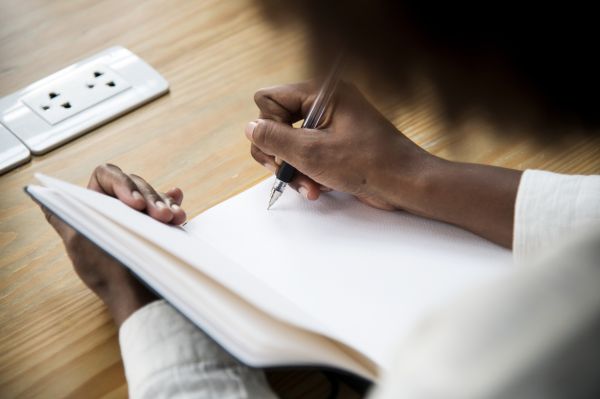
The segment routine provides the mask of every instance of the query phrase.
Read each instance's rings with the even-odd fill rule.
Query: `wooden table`
[[[0,0],[0,95],[6,95],[69,64],[112,45],[124,45],[154,66],[171,84],[171,93],[30,163],[0,177],[0,397],[125,397],[127,392],[118,347],[117,332],[101,302],[76,278],[59,240],[38,209],[22,192],[23,185],[33,182],[33,172],[42,172],[83,185],[95,166],[108,161],[141,175],[164,191],[173,186],[184,188],[187,213],[193,216],[268,175],[251,158],[242,127],[257,115],[252,96],[257,87],[305,79],[307,70],[302,60],[303,36],[295,31],[277,33],[266,23],[252,3],[243,0],[169,1],[89,1]],[[424,91],[417,106],[405,107],[393,101],[376,99],[382,111],[415,141],[434,153],[451,158],[522,168],[538,168],[571,173],[600,173],[600,139],[579,138],[566,141],[557,149],[513,137],[494,136],[483,123],[472,123],[462,129],[462,134],[446,135],[437,115],[429,105],[429,94]],[[308,372],[274,376],[273,383],[285,397],[326,396],[327,386]]]

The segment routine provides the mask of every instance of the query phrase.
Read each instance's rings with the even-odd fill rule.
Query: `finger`
[[[145,208],[145,201],[133,180],[118,167],[111,164],[106,164],[97,167],[92,174],[88,186],[89,189],[115,197],[135,209],[142,210]]]
[[[321,185],[308,177],[308,176],[299,173],[289,185],[301,194],[305,199],[313,201],[318,199],[321,193],[320,189]]]
[[[183,196],[181,189],[175,188],[170,190],[163,194],[160,194],[162,198],[165,203],[170,209],[173,214],[173,218],[170,220],[170,224],[179,225],[185,222],[186,218],[186,214],[184,210],[180,206]],[[178,197],[178,199],[174,197]]]
[[[135,183],[144,199],[146,203],[146,212],[155,219],[168,224],[173,218],[173,213],[170,207],[165,203],[163,199],[156,190],[142,178],[140,176],[132,174],[131,178]]]
[[[177,187],[174,187],[166,192],[166,196],[167,195],[171,198],[174,203],[180,206],[181,206],[183,199],[183,193],[181,189]]]
[[[288,162],[298,169],[305,171],[310,168],[318,157],[317,151],[326,136],[321,134],[317,136],[316,132],[310,129],[297,129],[282,123],[260,119],[248,124],[245,131],[247,138],[264,153],[276,156]]]
[[[321,192],[332,190],[317,183],[305,175],[299,173],[291,183],[290,181],[290,186],[300,193],[306,198],[310,200],[317,200]],[[274,157],[268,155],[263,152],[254,145],[251,148],[251,153],[255,160],[260,163],[275,174],[279,166],[276,163]]]
[[[253,143],[251,146],[251,154],[255,160],[266,168],[270,171],[275,174],[277,171],[278,166],[275,162],[274,157],[267,154],[262,151],[256,146]]]
[[[260,89],[255,93],[254,99],[259,109],[259,117],[263,119],[270,119],[282,123],[291,124],[302,119],[308,112],[315,96],[315,89],[310,81],[300,83],[276,86]]]

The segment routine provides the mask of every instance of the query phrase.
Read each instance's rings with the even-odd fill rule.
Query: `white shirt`
[[[516,200],[513,251],[520,270],[506,279],[460,298],[448,308],[425,319],[405,341],[399,343],[396,364],[371,395],[373,399],[404,398],[514,398],[583,397],[597,386],[595,373],[586,375],[586,371],[600,369],[599,343],[600,323],[600,182],[600,176],[569,176],[530,170],[523,173]],[[157,301],[137,311],[124,322],[120,330],[120,344],[131,398],[274,398],[262,372],[242,365],[221,349],[197,328],[164,301]]]

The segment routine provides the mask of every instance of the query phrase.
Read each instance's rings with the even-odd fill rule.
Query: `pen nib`
[[[267,210],[269,210],[281,196],[287,184],[279,180],[277,180],[274,184],[271,193]]]

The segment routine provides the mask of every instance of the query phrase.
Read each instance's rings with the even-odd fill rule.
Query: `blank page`
[[[243,362],[257,367],[286,366],[293,364],[313,365],[317,364],[338,367],[370,379],[377,378],[374,374],[345,353],[339,350],[332,341],[274,318],[271,314],[253,306],[231,291],[171,254],[151,244],[125,227],[107,218],[93,208],[58,190],[29,184],[26,190],[34,198],[52,211],[56,215],[128,267],[193,322]],[[110,210],[112,204],[123,205],[112,198],[89,191],[91,195],[105,200]],[[129,213],[136,211],[124,208]],[[138,216],[147,217],[136,212]]]
[[[338,193],[323,194],[318,201],[308,201],[289,188],[271,210],[265,210],[273,179],[269,179],[206,211],[188,223],[184,229],[209,243],[247,271],[319,321],[329,335],[344,342],[360,351],[384,368],[388,367],[393,348],[402,337],[432,310],[443,305],[464,291],[496,278],[511,270],[512,257],[510,251],[456,227],[404,213],[377,210],[361,203],[351,196]]]

